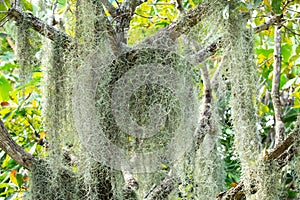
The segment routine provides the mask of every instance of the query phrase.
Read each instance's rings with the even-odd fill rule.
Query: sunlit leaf
[[[4,101],[9,100],[9,92],[12,91],[13,88],[12,87],[8,80],[3,76],[0,76],[0,101]]]
[[[17,170],[12,170],[10,173],[10,178],[11,182],[18,186],[19,185],[18,182],[16,175],[17,175]]]

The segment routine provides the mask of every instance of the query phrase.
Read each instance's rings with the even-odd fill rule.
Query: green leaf
[[[7,79],[3,76],[0,76],[0,101],[4,101],[9,100],[9,92],[13,90],[12,86],[11,85]]]
[[[274,49],[269,49],[257,48],[256,51],[256,55],[262,54],[263,56],[264,54],[264,57],[268,58],[269,54],[272,54],[274,51]]]
[[[10,184],[8,183],[0,183],[0,188],[5,188],[10,186]]]
[[[17,173],[16,176],[17,181],[19,189],[20,187],[21,189],[21,187],[23,183],[23,179],[22,178],[23,176],[21,174]]]
[[[26,0],[21,0],[21,2],[20,2],[22,7],[26,9],[24,10],[33,11],[33,7],[31,3]]]
[[[299,55],[300,53],[300,46],[299,44],[296,48],[296,54]]]
[[[10,7],[10,0],[6,0],[4,1],[2,0],[0,3],[0,19],[4,18],[6,15],[7,14],[2,14],[8,10],[7,7]]]
[[[292,46],[288,44],[286,44],[282,46],[281,51],[282,55],[282,59],[284,62],[288,62],[290,57],[292,53]]]
[[[281,14],[282,12],[281,7],[280,9],[281,4],[281,0],[272,0],[272,9],[275,14]]]
[[[165,22],[158,22],[160,23],[156,23],[155,26],[165,27],[169,25],[169,23]]]
[[[19,66],[15,64],[11,63],[6,63],[5,65],[1,66],[0,65],[0,70],[4,70],[8,71],[14,68],[18,68]]]

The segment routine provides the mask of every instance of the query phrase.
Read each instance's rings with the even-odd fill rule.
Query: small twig
[[[284,25],[282,25],[285,29],[295,35],[296,35],[300,36],[300,34],[298,33],[297,33],[291,29]]]
[[[261,68],[263,66],[269,61],[273,59],[273,57],[271,57],[263,61],[263,63],[261,63],[261,64],[257,66],[257,68]]]
[[[144,197],[143,199],[147,199],[150,194],[157,186],[158,185],[154,184],[147,193]]]
[[[300,11],[292,10],[294,9],[287,8],[288,11],[295,12],[300,14]]]
[[[14,43],[10,37],[8,36],[7,35],[6,39],[9,45],[13,50],[16,55],[16,47]]]
[[[134,14],[135,14],[143,18],[150,19],[154,18],[151,16],[145,16],[135,12]]]
[[[223,57],[218,66],[218,67],[213,75],[212,79],[211,80],[211,87],[216,90],[218,86],[217,87],[218,81],[218,79],[220,75],[220,73],[223,69],[224,68],[224,64],[223,63],[224,59]]]
[[[164,199],[171,193],[175,186],[175,184],[177,181],[177,180],[173,174],[172,176],[172,170],[170,170],[168,174],[164,179],[159,186],[154,187],[154,190],[153,187],[147,192],[147,196],[145,195],[146,198],[143,199],[154,200],[160,200]]]
[[[281,25],[276,25],[275,28],[275,36],[274,62],[273,73],[272,88],[271,95],[274,109],[275,121],[275,144],[277,144],[284,139],[284,125],[283,121],[282,110],[280,100],[280,92],[279,94],[280,84],[281,64]]]
[[[5,23],[9,21],[9,18],[7,14],[6,16],[1,19],[0,20],[0,27],[2,27],[6,24]],[[6,13],[7,13],[7,12],[6,11]]]
[[[289,4],[293,2],[295,0],[287,0],[285,4],[282,9],[284,11],[288,5]]]

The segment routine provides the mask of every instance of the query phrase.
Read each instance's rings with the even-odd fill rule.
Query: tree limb
[[[278,158],[281,154],[285,152],[291,145],[295,143],[295,138],[296,140],[299,136],[299,125],[300,127],[299,123],[295,128],[288,136],[284,141],[282,141],[278,144],[272,149],[270,151],[266,151],[266,153],[264,157],[264,160],[270,160]]]
[[[278,144],[271,150],[266,152],[264,157],[264,161],[267,162],[274,160],[278,163],[279,168],[282,168],[285,164],[286,166],[287,162],[283,162],[284,158],[286,158],[290,160],[291,158],[286,151],[287,151],[294,154],[292,155],[295,155],[295,146],[293,149],[292,145],[295,144],[295,139],[297,139],[298,138],[300,133],[299,128],[300,124],[297,124],[297,125],[293,131],[289,135],[286,139]],[[243,181],[240,181],[237,186],[233,187],[228,190],[221,193],[217,195],[217,199],[222,200],[222,199],[231,200],[240,200],[242,197],[244,193],[243,189],[244,185]],[[257,190],[253,189],[253,194],[256,192],[256,191]],[[297,147],[300,144],[296,144]],[[255,188],[256,187],[254,185],[253,188]]]
[[[206,13],[209,9],[209,5],[204,3],[201,3],[187,13],[183,15],[183,17],[179,19],[175,22],[166,27],[159,30],[158,32],[142,41],[141,45],[146,44],[152,44],[163,47],[167,47],[173,42],[182,34],[183,34],[187,33],[190,29],[191,28],[201,21],[202,18]]]
[[[166,177],[164,179],[159,186],[154,185],[149,192],[145,195],[144,199],[151,200],[162,200],[166,198],[171,192],[174,188],[177,181],[173,174],[172,176],[172,171],[170,171]]]
[[[261,25],[254,28],[253,29],[254,33],[258,33],[262,31],[270,29],[268,28],[272,26],[275,24],[279,23],[282,19],[283,15],[276,15],[272,17],[267,21],[265,22]]]
[[[35,157],[28,153],[11,138],[8,132],[4,126],[3,122],[0,118],[0,148],[4,150],[7,154],[19,164],[27,169],[31,169],[33,161],[36,159]]]
[[[276,130],[275,139],[275,144],[277,144],[284,139],[284,125],[283,121],[282,110],[280,100],[280,96],[279,92],[280,88],[280,84],[281,64],[281,25],[276,25],[275,28],[275,34],[274,39],[275,37],[274,61],[273,72],[272,89],[271,93],[274,110],[275,118],[275,132]]]
[[[49,25],[44,22],[38,18],[29,13],[24,13],[20,11],[15,8],[10,8],[8,11],[8,16],[16,20],[25,20],[27,24],[28,23],[30,27],[42,35],[48,38],[53,41],[56,36],[61,35],[64,39],[64,46],[68,46],[71,43],[72,39],[70,36],[65,33],[58,30],[52,26]]]

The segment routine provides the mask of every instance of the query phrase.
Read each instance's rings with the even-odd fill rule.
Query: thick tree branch
[[[126,170],[122,170],[123,177],[125,182],[125,190],[124,188],[125,197],[128,197],[135,196],[136,189],[137,191],[139,187],[138,183],[131,172]]]
[[[8,16],[16,20],[23,20],[27,22],[25,23],[28,23],[30,27],[42,35],[48,38],[53,41],[55,37],[59,36],[60,34],[64,39],[64,45],[67,46],[71,43],[72,39],[70,36],[65,33],[60,31],[53,27],[47,24],[38,18],[29,13],[24,13],[14,8],[10,8],[8,11]]]
[[[277,144],[284,139],[284,125],[283,121],[282,110],[280,100],[280,96],[279,92],[280,88],[280,84],[281,64],[281,25],[276,25],[275,28],[275,37],[274,35],[275,40],[274,57],[273,76],[272,85],[272,89],[271,93],[274,110],[275,116],[275,129],[276,133],[275,138],[275,144]]]
[[[13,159],[19,164],[24,167],[30,170],[32,166],[33,161],[35,160],[34,156],[24,151],[24,149],[20,146],[11,138],[2,121],[1,119],[0,122],[0,148],[3,150]]]

